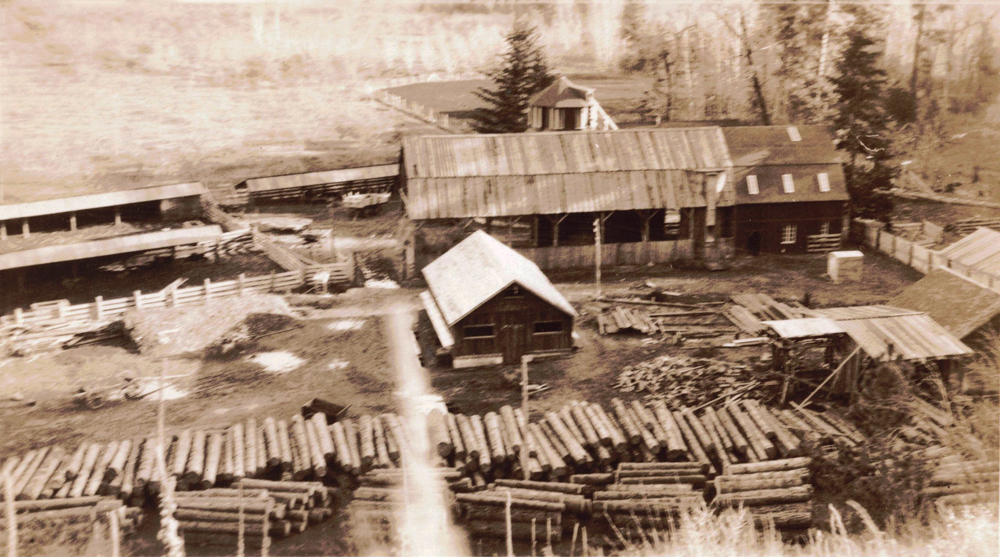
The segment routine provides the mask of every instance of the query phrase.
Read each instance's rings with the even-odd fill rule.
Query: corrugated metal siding
[[[887,357],[889,343],[894,347],[892,359],[911,360],[925,360],[946,358],[972,354],[972,350],[925,314],[912,314],[903,316],[845,320],[837,322],[848,334],[873,359],[885,361]]]
[[[534,263],[482,231],[477,231],[421,270],[447,325],[451,326],[513,283],[517,283],[543,300],[572,316],[576,315],[575,310]]]
[[[979,228],[974,232],[942,250],[941,255],[950,260],[972,268],[987,274],[1000,274],[1000,232],[985,228]]]
[[[399,175],[399,164],[394,164],[343,169],[251,179],[245,181],[250,192],[255,192],[295,188],[319,185],[394,177]]]
[[[729,165],[729,155],[719,127],[702,128],[525,134],[408,137],[403,140],[407,178],[431,178],[544,175],[639,170],[690,170],[721,169]]]
[[[194,183],[178,184],[104,193],[82,196],[54,199],[18,204],[0,205],[0,221],[33,217],[52,214],[56,214],[137,203],[202,195],[206,191],[202,183]]]

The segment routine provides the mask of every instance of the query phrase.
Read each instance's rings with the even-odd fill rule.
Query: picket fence
[[[928,274],[933,269],[940,267],[952,269],[984,287],[1000,292],[1000,276],[983,272],[948,258],[938,251],[928,248],[884,230],[884,225],[875,221],[860,219],[852,221],[851,230],[852,238],[857,242],[886,254],[924,274]]]
[[[465,133],[469,131],[466,126],[457,124],[451,120],[447,114],[441,113],[412,101],[385,91],[379,91],[373,94],[373,98],[386,105],[401,111],[436,126],[444,131],[452,133]]]

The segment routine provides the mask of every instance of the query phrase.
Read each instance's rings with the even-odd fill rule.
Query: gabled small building
[[[419,296],[442,348],[451,354],[454,367],[459,368],[501,364],[518,364],[524,354],[557,354],[572,350],[573,327],[576,311],[534,263],[484,232],[477,231],[425,267],[422,272],[429,289]]]
[[[732,162],[732,186],[736,197],[733,217],[735,245],[738,252],[754,255],[761,253],[816,253],[839,250],[848,227],[848,194],[842,167],[842,157],[835,149],[831,134],[823,126],[749,126],[721,128]]]
[[[594,97],[594,89],[577,85],[565,77],[560,77],[551,85],[535,95],[529,102],[528,120],[530,129],[537,131],[604,130],[614,130],[618,128]]]

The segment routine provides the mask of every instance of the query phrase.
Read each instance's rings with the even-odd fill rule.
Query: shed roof
[[[987,228],[981,228],[943,249],[940,254],[950,260],[988,274],[1000,274],[1000,232]]]
[[[441,343],[443,348],[451,348],[454,344],[454,338],[450,330],[441,313],[439,308],[432,295],[429,291],[424,291],[419,296],[422,304],[426,311],[433,328]]]
[[[788,339],[797,339],[822,337],[839,334],[843,334],[845,331],[836,322],[831,319],[823,317],[817,318],[806,318],[771,321],[765,321],[761,323],[770,326],[780,337]]]
[[[919,361],[950,358],[972,354],[972,350],[927,315],[923,313],[885,317],[849,319],[837,322],[858,345],[872,358],[880,361],[895,360],[915,360]],[[888,345],[892,345],[892,354],[890,359]]]
[[[59,198],[25,203],[0,205],[0,221],[34,217],[43,215],[67,213],[77,211],[152,201],[203,195],[206,190],[200,182],[158,186],[80,196]]]
[[[408,137],[403,140],[403,164],[407,182],[407,212],[412,219],[457,218],[707,206],[701,172],[723,172],[729,165],[729,156],[719,127],[704,128],[574,132],[526,134]]]
[[[249,179],[245,181],[248,190],[252,192],[267,191],[347,182],[391,177],[398,176],[399,170],[399,164],[381,165],[332,170]]]
[[[1000,293],[993,291],[954,271],[944,268],[937,268],[920,280],[905,289],[889,303],[895,306],[925,312],[956,337],[965,338],[1000,314]]]
[[[517,284],[569,315],[576,316],[576,311],[541,271],[536,264],[481,230],[476,231],[423,269],[422,273],[445,321],[450,327],[512,284]]]
[[[222,228],[217,225],[166,230],[71,244],[49,246],[23,251],[0,254],[0,270],[4,270],[53,263],[78,260],[143,251],[188,244],[217,239],[222,235]]]
[[[595,89],[577,85],[565,77],[560,77],[549,86],[538,93],[529,101],[529,106],[561,108],[580,108],[588,106],[589,102]]]

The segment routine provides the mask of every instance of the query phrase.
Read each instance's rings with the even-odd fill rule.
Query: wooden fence
[[[334,271],[333,266],[320,265],[283,273],[273,273],[267,276],[247,277],[241,274],[238,279],[216,282],[205,279],[204,284],[182,288],[168,288],[158,292],[144,294],[140,291],[135,291],[132,296],[106,300],[99,296],[91,303],[71,305],[67,302],[36,304],[35,309],[28,311],[17,309],[12,314],[0,316],[0,328],[16,325],[26,326],[50,325],[63,323],[117,320],[125,313],[131,310],[151,309],[203,304],[211,300],[254,293],[287,292],[302,285],[316,273]]]
[[[467,133],[469,130],[467,126],[452,121],[447,114],[441,113],[429,108],[396,95],[383,91],[379,91],[373,94],[374,99],[386,105],[401,111],[417,118],[421,120],[432,124],[445,131],[452,133]]]
[[[661,241],[629,243],[614,243],[602,245],[601,257],[603,266],[632,265],[644,265],[650,263],[664,263],[692,257],[692,243],[689,239],[675,241]],[[518,252],[535,262],[543,270],[594,267],[596,250],[594,245],[580,245],[534,248],[515,248]]]
[[[852,222],[851,231],[852,238],[863,245],[877,250],[925,274],[938,267],[950,268],[987,288],[1000,292],[1000,276],[985,273],[948,258],[938,251],[923,246],[917,243],[885,231],[882,224],[874,221],[858,219]]]

